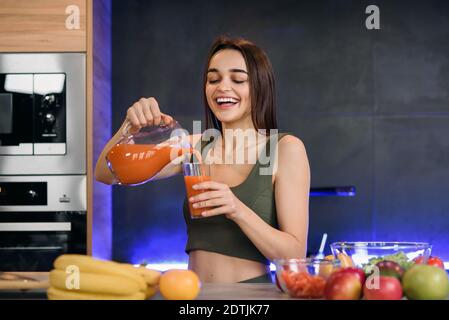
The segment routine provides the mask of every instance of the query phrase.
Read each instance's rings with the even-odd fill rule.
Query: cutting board
[[[49,287],[48,272],[0,272],[0,291],[20,290],[45,289]]]

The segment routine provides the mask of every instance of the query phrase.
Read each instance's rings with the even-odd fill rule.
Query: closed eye
[[[220,79],[209,79],[208,82],[210,84],[215,84],[220,82]],[[241,84],[247,81],[247,80],[232,79],[233,82],[237,84]]]

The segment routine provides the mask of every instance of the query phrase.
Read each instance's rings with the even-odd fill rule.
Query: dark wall
[[[223,33],[246,37],[264,48],[271,60],[276,74],[280,128],[294,133],[305,142],[312,170],[312,186],[355,185],[358,191],[355,198],[311,198],[310,207],[309,252],[316,252],[323,232],[328,232],[328,243],[339,240],[377,240],[428,241],[434,244],[434,252],[449,260],[449,232],[449,87],[449,4],[445,1],[273,1],[199,1],[113,1],[112,20],[113,76],[113,131],[119,127],[129,106],[140,97],[155,96],[159,101],[162,111],[173,115],[186,129],[191,130],[193,120],[202,119],[203,112],[201,78],[207,51],[214,38]],[[183,250],[186,237],[181,211],[184,188],[182,178],[177,177],[132,188],[114,187],[114,259],[135,262],[146,259],[150,262],[187,260]],[[367,30],[365,26],[365,9],[371,3],[380,7],[381,30]]]

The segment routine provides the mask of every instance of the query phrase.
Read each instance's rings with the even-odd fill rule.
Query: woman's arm
[[[254,212],[249,208],[243,204],[240,214],[235,215],[234,220],[264,256],[271,260],[278,258],[301,258],[306,257],[308,229],[308,215],[310,184],[310,170],[305,148],[301,140],[293,136],[285,136],[279,141],[278,150],[278,159],[277,171],[275,174],[275,193],[277,216],[280,230],[273,228],[264,221]]]
[[[298,258],[305,257],[306,253],[308,229],[308,212],[310,181],[310,170],[304,145],[298,138],[291,136],[285,136],[278,143],[278,156],[277,171],[274,171],[275,179],[275,194],[277,214],[280,230],[274,228],[268,224],[237,198],[226,184],[210,181],[197,184],[193,189],[209,189],[213,191],[207,191],[189,199],[195,207],[217,207],[203,212],[204,217],[222,214],[235,222],[265,257],[271,260],[278,258]]]

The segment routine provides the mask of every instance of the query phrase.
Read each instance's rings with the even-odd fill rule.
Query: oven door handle
[[[0,223],[0,232],[23,232],[46,231],[71,231],[71,222],[35,222],[31,223],[25,222],[15,223],[11,223]]]

